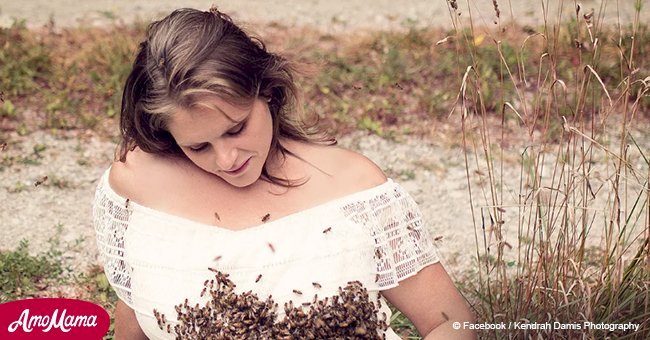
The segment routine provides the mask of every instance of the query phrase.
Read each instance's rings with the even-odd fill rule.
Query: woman
[[[140,47],[124,90],[120,124],[122,139],[116,159],[98,184],[93,212],[98,244],[107,276],[119,296],[115,317],[116,339],[165,338],[325,338],[329,337],[398,338],[388,326],[390,314],[386,299],[408,317],[425,338],[474,338],[472,331],[451,329],[452,321],[472,321],[472,314],[440,263],[414,200],[366,157],[335,146],[335,141],[319,131],[317,122],[307,123],[302,116],[292,65],[281,56],[268,52],[262,42],[247,35],[226,15],[215,9],[205,12],[183,8],[152,24]]]

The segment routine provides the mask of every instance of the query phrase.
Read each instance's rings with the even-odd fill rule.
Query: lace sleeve
[[[108,186],[108,171],[106,171],[102,177],[96,190],[92,209],[93,217],[93,223],[96,234],[97,245],[107,278],[109,282],[121,300],[132,308],[132,303],[130,283],[131,275],[131,267],[124,261],[124,234],[128,226],[128,222],[131,212],[125,199],[123,200],[116,195],[111,195],[112,192]]]
[[[376,277],[377,285],[383,290],[397,286],[400,281],[414,275],[424,267],[428,265],[439,261],[433,240],[426,225],[423,221],[419,207],[412,197],[400,186],[396,184],[389,189],[367,200],[347,205],[344,209],[345,214],[357,222],[364,224],[369,230],[375,241],[374,257],[376,262]]]

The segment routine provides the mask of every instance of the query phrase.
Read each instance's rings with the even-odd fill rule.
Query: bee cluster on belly
[[[250,291],[239,294],[234,292],[235,284],[229,279],[229,275],[214,269],[210,269],[216,273],[214,280],[206,280],[201,296],[207,295],[212,298],[203,305],[190,306],[187,299],[181,304],[175,306],[178,323],[172,326],[165,315],[153,309],[159,328],[168,333],[174,333],[177,339],[310,339],[333,338],[358,339],[385,339],[384,331],[389,327],[385,312],[380,319],[377,312],[381,306],[379,297],[376,304],[370,300],[367,290],[359,281],[351,281],[344,287],[339,287],[338,294],[320,300],[316,294],[311,302],[305,302],[296,306],[290,301],[284,304],[284,318],[278,321],[278,305],[271,296],[263,300]],[[314,284],[315,289],[321,287]]]

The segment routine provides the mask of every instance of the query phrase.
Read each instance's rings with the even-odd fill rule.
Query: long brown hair
[[[167,123],[172,114],[182,108],[188,108],[197,102],[198,98],[206,94],[216,95],[233,103],[242,104],[250,103],[258,97],[267,98],[273,122],[273,133],[270,154],[281,153],[284,158],[288,154],[296,156],[280,144],[278,138],[283,137],[306,142],[333,145],[337,142],[323,131],[316,116],[309,120],[305,117],[300,100],[300,93],[295,83],[296,66],[282,56],[268,52],[264,43],[260,39],[250,36],[234,23],[230,17],[213,8],[206,12],[193,9],[178,9],[163,19],[152,23],[148,28],[146,38],[140,45],[131,72],[126,81],[122,99],[120,123],[121,140],[115,157],[124,163],[128,151],[138,147],[146,152],[162,155],[185,157],[183,152],[167,129]],[[265,163],[261,178],[285,186],[292,186],[292,181],[270,176]]]

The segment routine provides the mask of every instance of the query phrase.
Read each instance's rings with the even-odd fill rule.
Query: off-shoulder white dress
[[[93,209],[93,219],[98,246],[106,275],[119,298],[132,308],[143,331],[151,339],[175,338],[159,327],[153,311],[157,310],[174,324],[176,315],[175,306],[188,299],[191,305],[205,302],[207,297],[200,297],[204,282],[216,275],[207,268],[215,268],[229,275],[239,293],[251,291],[261,297],[271,296],[281,306],[289,300],[296,306],[311,301],[316,294],[319,299],[338,294],[339,288],[351,281],[359,281],[367,290],[371,299],[381,299],[377,313],[386,313],[389,321],[391,312],[379,292],[399,285],[400,281],[413,275],[427,265],[439,262],[434,245],[416,202],[402,187],[390,179],[378,186],[342,197],[299,212],[246,229],[235,231],[194,221],[140,205],[116,194],[108,184],[109,168],[101,178],[96,191]],[[390,339],[399,337],[388,327],[384,335]],[[282,319],[284,312],[279,307],[278,317]]]

